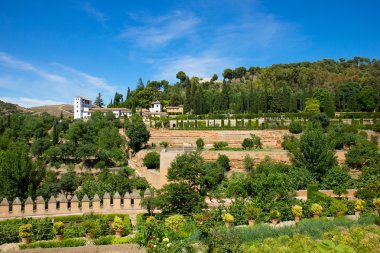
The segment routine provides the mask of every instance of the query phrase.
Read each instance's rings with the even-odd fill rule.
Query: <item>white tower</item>
[[[88,99],[84,98],[80,96],[76,96],[74,99],[74,119],[82,119],[84,115],[83,114],[84,111],[88,112],[88,111],[92,106],[92,101]]]

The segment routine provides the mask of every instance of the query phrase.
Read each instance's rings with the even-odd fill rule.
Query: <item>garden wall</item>
[[[135,191],[131,193],[126,193],[122,198],[117,192],[111,197],[109,193],[105,193],[101,201],[98,195],[95,195],[91,201],[86,194],[80,202],[75,195],[71,200],[67,200],[63,195],[59,198],[55,198],[52,196],[47,202],[40,196],[34,201],[29,196],[23,204],[18,197],[10,203],[5,197],[0,204],[0,219],[27,217],[34,217],[57,216],[75,214],[83,214],[92,212],[101,214],[112,213],[122,213],[129,214],[131,218],[136,216],[139,213],[144,213],[147,211],[141,207],[141,200],[142,198],[139,191]],[[145,190],[144,196],[148,196],[151,194],[149,190]]]

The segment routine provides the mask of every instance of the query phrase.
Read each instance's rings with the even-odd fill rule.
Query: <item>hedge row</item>
[[[79,239],[81,238],[77,239],[65,239],[61,241],[51,240],[53,241],[43,241],[26,244],[19,245],[19,249],[24,249],[43,248],[53,248],[72,247],[76,247],[83,246],[86,244],[86,240],[84,239]]]

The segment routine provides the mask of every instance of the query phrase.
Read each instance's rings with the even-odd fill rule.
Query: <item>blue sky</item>
[[[51,0],[0,0],[0,99],[26,106],[32,106],[48,104],[71,103],[76,94],[94,99],[98,92],[102,92],[105,102],[109,101],[115,91],[126,93],[128,87],[135,88],[138,78],[142,77],[143,81],[164,79],[174,82],[176,73],[181,69],[191,76],[208,77],[215,73],[221,76],[223,69],[241,66],[266,66],[276,63],[319,60],[325,58],[350,58],[356,56],[380,58],[380,23],[379,19],[380,1],[376,0],[359,1],[355,0],[338,1],[268,0],[248,0],[150,1],[95,1],[69,0],[65,1]]]

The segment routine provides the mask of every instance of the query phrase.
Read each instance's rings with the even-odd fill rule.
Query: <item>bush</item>
[[[233,216],[229,213],[223,213],[221,216],[221,217],[224,222],[228,222],[230,223],[234,222],[234,216]]]
[[[294,216],[300,216],[301,218],[302,214],[302,210],[303,211],[301,206],[297,205],[296,205],[292,207],[292,212]]]
[[[261,149],[263,148],[262,145],[261,138],[259,136],[252,134],[251,133],[251,137],[253,142],[253,148],[257,149]]]
[[[241,146],[242,144],[243,149],[252,149],[254,145],[253,140],[250,138],[245,138],[242,143]]]
[[[64,232],[65,226],[63,222],[59,221],[57,223],[56,221],[53,225],[53,233],[56,235],[62,235]]]
[[[375,200],[374,198],[372,202],[375,208],[379,208],[380,206],[380,198],[375,198]]]
[[[250,204],[246,204],[245,209],[245,215],[247,219],[252,220],[258,220],[260,216],[262,213],[262,209],[259,208],[254,206],[253,204],[249,203]]]
[[[112,244],[113,239],[115,239],[115,237],[113,236],[104,236],[106,237],[101,237],[93,240],[93,243],[96,245],[108,245]]]
[[[100,225],[98,221],[92,220],[86,220],[82,223],[81,224],[81,230],[83,234],[90,233],[94,235],[100,231]]]
[[[177,233],[180,229],[182,229],[185,224],[186,221],[183,215],[177,214],[175,215],[169,216],[165,221],[165,227]]]
[[[167,148],[169,147],[169,142],[163,141],[159,143],[160,145],[161,146],[166,149]]]
[[[322,127],[322,128],[326,129],[329,126],[330,122],[330,118],[324,113],[318,113],[311,117],[310,121],[314,123],[319,123]]]
[[[113,238],[112,240],[112,244],[125,244],[133,242],[131,241],[133,240],[129,237],[124,237],[122,238]]]
[[[244,167],[247,172],[251,171],[253,168],[254,164],[254,160],[247,154],[244,158]]]
[[[123,230],[125,226],[123,220],[119,217],[117,216],[116,215],[112,224],[112,228],[115,230]]]
[[[291,135],[285,135],[283,138],[282,147],[286,150],[293,151],[291,150],[296,150],[299,144],[299,141],[295,136]]]
[[[143,165],[147,167],[149,169],[155,169],[159,168],[160,162],[160,155],[156,152],[150,152],[144,157],[143,161]]]
[[[290,123],[289,128],[290,133],[297,134],[302,133],[303,129],[301,124],[298,122],[293,121],[293,122]]]
[[[313,203],[310,210],[311,210],[312,214],[320,215],[322,213],[323,209],[324,208],[320,205],[316,203]]]
[[[278,219],[280,216],[280,212],[277,210],[271,210],[270,213],[270,218],[273,219]]]
[[[204,148],[205,144],[203,139],[202,138],[198,138],[196,141],[196,145],[198,150],[202,150]]]
[[[219,142],[215,142],[213,145],[215,150],[220,150],[228,146],[228,143],[226,142],[221,141]]]
[[[31,236],[32,225],[31,224],[27,224],[25,225],[21,225],[19,228],[19,236],[22,238],[27,238]]]
[[[334,201],[333,201],[330,207],[331,214],[332,213],[338,215],[336,216],[343,215],[348,211],[347,205],[341,201],[336,200]]]
[[[230,163],[229,165],[230,161],[229,159],[226,155],[222,154],[219,154],[217,159],[216,162],[218,165],[226,171],[229,171],[230,169]]]
[[[71,247],[76,247],[83,246],[86,244],[86,240],[84,239],[65,239],[61,241],[44,241],[36,242],[24,245],[19,245],[19,249],[23,249],[42,248],[52,248]]]
[[[364,211],[365,207],[365,201],[364,201],[360,199],[358,199],[355,203],[355,210],[358,211]]]

